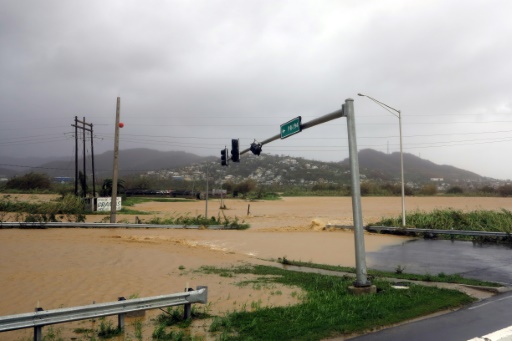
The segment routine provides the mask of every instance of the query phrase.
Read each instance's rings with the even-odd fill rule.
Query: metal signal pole
[[[376,287],[368,280],[367,275],[364,239],[364,233],[362,215],[360,185],[359,165],[355,131],[354,108],[353,99],[350,98],[345,100],[345,104],[338,110],[303,124],[300,121],[300,117],[287,123],[293,122],[298,122],[299,127],[298,132],[311,127],[342,117],[347,117],[347,125],[349,148],[352,185],[352,202],[354,226],[355,253],[356,263],[356,280],[353,287],[348,288],[356,293],[376,293]],[[265,140],[251,147],[240,152],[241,155],[251,151],[258,156],[261,151],[261,147],[268,143],[281,138],[282,139],[290,135],[285,136],[281,133]]]

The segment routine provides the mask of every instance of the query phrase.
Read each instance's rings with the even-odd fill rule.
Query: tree
[[[482,193],[489,194],[496,194],[496,189],[488,185],[484,186],[479,189]]]

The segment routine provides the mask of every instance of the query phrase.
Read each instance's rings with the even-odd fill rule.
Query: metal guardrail
[[[0,222],[0,228],[38,228],[42,229],[49,228],[61,228],[65,227],[84,228],[151,228],[174,229],[198,229],[202,227],[198,225],[171,225],[149,224],[140,224],[118,223],[87,223],[65,222]],[[220,225],[209,225],[207,229],[227,229],[227,227]]]
[[[48,325],[102,317],[107,316],[118,315],[118,328],[124,328],[124,316],[128,313],[172,306],[185,305],[184,314],[186,319],[190,318],[192,303],[207,303],[208,289],[206,286],[198,286],[196,290],[188,291],[180,293],[142,298],[130,299],[126,300],[123,298],[116,302],[111,302],[75,307],[56,309],[47,311],[37,308],[35,312],[0,317],[0,332],[8,331],[27,328],[34,328],[34,340],[38,341],[42,340],[42,327]]]
[[[449,230],[439,229],[407,228],[399,227],[377,226],[366,226],[365,229],[370,232],[389,232],[412,233],[428,233],[435,234],[458,235],[474,236],[491,237],[512,237],[511,233],[503,232],[479,231],[462,230],[452,229]],[[353,226],[347,225],[327,224],[326,227],[329,228],[334,228],[353,229]]]
[[[378,232],[387,231],[392,232],[415,233],[427,233],[436,234],[459,235],[473,236],[492,237],[511,237],[511,233],[501,232],[479,231],[458,230],[454,229],[447,230],[439,229],[408,228],[397,227],[375,226],[367,226],[366,230],[373,232]]]

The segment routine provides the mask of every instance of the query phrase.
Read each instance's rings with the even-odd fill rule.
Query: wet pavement
[[[511,245],[479,244],[468,241],[430,240],[420,240],[405,241],[402,245],[388,246],[377,252],[367,252],[367,268],[394,272],[399,266],[405,268],[404,272],[411,273],[436,275],[440,273],[451,274],[460,274],[468,278],[497,282],[512,285],[512,250]]]

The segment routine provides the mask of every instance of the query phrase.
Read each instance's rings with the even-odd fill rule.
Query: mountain
[[[0,156],[0,178],[5,177],[9,178],[14,176],[18,174],[23,174],[31,171],[42,172],[46,170],[39,168],[41,164],[48,162],[48,158],[44,158],[40,157],[36,158],[33,157],[29,158],[22,158],[6,156]],[[62,158],[53,158],[52,161],[62,160]]]
[[[217,170],[222,173],[222,177],[233,179],[237,182],[247,178],[253,179],[260,183],[269,184],[278,183],[286,185],[293,184],[314,185],[319,183],[330,184],[351,184],[350,167],[350,159],[348,158],[340,162],[325,162],[310,160],[298,157],[267,155],[260,156],[244,155],[239,163],[230,162],[228,167],[219,166]],[[414,186],[432,182],[433,177],[443,183],[480,183],[490,180],[477,174],[451,166],[437,164],[406,153],[404,157],[404,177],[407,184]],[[378,182],[397,183],[401,182],[400,153],[387,154],[370,149],[365,149],[358,152],[358,157],[361,179]],[[186,170],[182,171],[186,175]]]
[[[119,150],[118,168],[120,175],[139,173],[163,169],[171,169],[205,161],[213,159],[210,157],[202,157],[194,154],[181,151],[160,151],[142,148],[135,149]],[[74,177],[75,168],[74,159],[69,159],[47,162],[38,166],[51,176],[69,176]],[[95,156],[94,163],[97,177],[107,177],[112,175],[113,167],[113,151],[109,151]],[[92,161],[90,157],[86,159],[86,165],[87,173],[91,175]],[[83,158],[78,159],[78,168],[81,172],[83,168]]]
[[[350,179],[349,171],[351,162],[348,158],[340,162],[323,162],[294,157],[263,154],[259,156],[248,154],[243,155],[240,163],[231,162],[229,167],[220,167],[220,157],[204,157],[181,151],[169,151],[165,152],[149,149],[140,148],[119,151],[119,175],[124,175],[165,169],[172,170],[178,170],[186,175],[188,166],[201,164],[207,161],[219,163],[216,171],[226,175],[232,175],[238,179],[254,177],[270,182],[280,179],[286,183],[298,183],[324,181],[335,183],[348,183]],[[480,175],[448,165],[439,165],[404,152],[404,170],[406,182],[422,183],[429,182],[431,178],[443,178],[445,182],[460,181],[480,182],[486,179]],[[370,149],[365,149],[358,152],[360,170],[360,174],[366,178],[377,181],[392,182],[400,182],[400,153],[388,154]],[[29,171],[44,172],[51,176],[63,176],[74,177],[75,167],[75,159],[67,158],[38,163],[34,159],[28,160],[1,159],[0,166],[0,175],[11,178],[15,169],[20,175]],[[109,151],[95,156],[95,169],[97,178],[111,177],[113,165],[113,152]],[[87,176],[91,176],[91,161],[90,157],[86,159]],[[77,164],[80,172],[84,166],[80,158]],[[18,168],[6,167],[5,164],[23,166]]]
[[[419,182],[423,182],[433,178],[442,178],[446,181],[453,181],[457,180],[468,181],[480,181],[485,178],[475,173],[447,165],[439,165],[427,160],[422,159],[412,154],[403,153],[404,165],[404,175],[407,181]],[[360,169],[360,173],[365,175],[369,178],[374,178],[384,180],[398,180],[400,177],[400,153],[396,152],[391,154],[388,154],[370,149],[364,149],[358,152]],[[345,159],[341,165],[349,166],[349,159]]]

